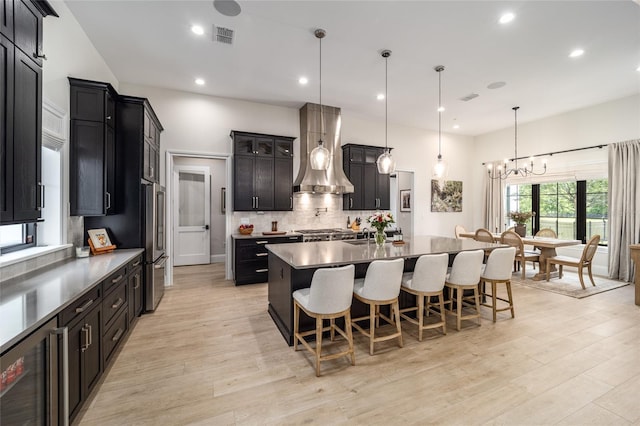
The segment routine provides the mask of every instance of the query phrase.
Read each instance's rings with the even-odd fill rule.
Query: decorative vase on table
[[[379,248],[383,247],[386,241],[386,235],[384,231],[387,226],[396,222],[390,212],[383,212],[377,211],[371,216],[367,220],[372,227],[376,229],[374,236],[376,247]]]
[[[516,224],[514,230],[517,234],[524,238],[526,235],[526,225],[524,224]]]
[[[378,231],[380,230],[376,231],[374,235],[375,241],[377,247],[383,247],[386,241],[386,233],[383,231]]]

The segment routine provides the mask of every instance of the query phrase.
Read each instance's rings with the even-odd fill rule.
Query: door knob
[[[209,230],[209,225],[205,225],[203,228],[206,230]]]

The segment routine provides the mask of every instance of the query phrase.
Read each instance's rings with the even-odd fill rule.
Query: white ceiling
[[[340,107],[345,111],[384,120],[384,102],[376,100],[376,95],[384,91],[384,59],[379,55],[382,49],[393,50],[389,60],[388,106],[389,122],[437,130],[437,74],[432,68],[442,63],[446,68],[442,75],[443,99],[442,131],[473,135],[513,126],[513,106],[520,105],[517,120],[521,123],[639,93],[640,89],[640,6],[632,1],[281,1],[239,1],[243,11],[236,17],[223,16],[214,9],[212,1],[66,1],[69,7],[121,83],[148,85],[298,108],[306,102],[318,102],[319,44],[313,33],[317,27],[328,31],[323,43],[322,103]],[[213,24],[236,30],[233,46],[212,41]],[[504,26],[497,21],[504,11],[516,13],[515,20]],[[205,25],[206,35],[199,37],[190,31],[191,24]],[[586,51],[583,57],[572,59],[567,55],[578,46]],[[507,82],[503,88],[490,90],[488,84],[500,81]],[[468,102],[458,100],[471,92],[480,96]],[[194,77],[205,78],[206,86],[195,86]],[[309,77],[308,86],[298,85],[299,76]],[[451,129],[455,119],[461,129]]]

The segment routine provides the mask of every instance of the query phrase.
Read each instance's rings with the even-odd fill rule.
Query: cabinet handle
[[[257,253],[256,255],[257,257],[261,257],[268,256],[268,253]]]
[[[154,167],[151,167],[150,165],[150,175],[151,177],[155,177],[154,174]]]
[[[114,309],[114,310],[119,308],[123,302],[123,300],[122,298],[118,298],[118,300],[113,304],[112,304],[111,308]]]
[[[81,330],[84,334],[84,343],[81,344],[81,352],[85,352],[88,349],[89,345],[89,331],[88,324],[85,324],[81,329]]]
[[[113,336],[111,340],[114,342],[118,341],[122,335],[124,330],[121,328],[119,328],[114,336]]]
[[[141,261],[139,260],[135,262],[132,266],[132,267],[136,267],[140,265],[141,263]]]
[[[107,203],[106,210],[110,209],[111,207],[111,196],[109,192],[106,192]]]
[[[88,345],[91,346],[92,344],[92,325],[87,324],[88,330],[89,341]]]
[[[38,59],[40,58],[44,60],[47,60],[47,58],[45,54],[41,53],[34,52],[33,55],[34,58]]]
[[[106,116],[106,120],[111,120],[112,118],[110,115],[108,116]]]
[[[293,197],[290,197],[290,208],[293,209]]]
[[[263,268],[265,269],[258,269],[254,272],[260,273],[261,272],[268,272],[268,268]]]
[[[123,274],[119,275],[118,277],[111,280],[111,283],[114,284],[118,283],[124,276]]]
[[[351,196],[349,199],[350,202],[349,207],[352,208],[353,208],[353,199]]]
[[[77,313],[81,313],[85,311],[94,301],[93,299],[89,299],[85,304],[81,306],[76,308],[75,311]]]
[[[135,275],[135,280],[136,282],[133,288],[136,289],[138,289],[140,286],[140,275],[138,274],[139,275]]]
[[[256,209],[260,208],[259,207],[259,197],[255,197],[256,199]]]
[[[296,240],[297,242],[298,238],[299,237],[289,237],[289,240]]]
[[[40,189],[39,194],[39,200],[37,204],[36,209],[37,211],[41,211],[45,206],[45,185],[42,184],[42,182],[38,182],[37,185]]]
[[[261,241],[256,241],[256,244],[266,244],[270,241],[266,240],[259,240]]]

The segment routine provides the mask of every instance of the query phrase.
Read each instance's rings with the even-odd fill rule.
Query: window
[[[508,185],[506,189],[506,212],[517,211],[532,211],[538,213],[527,224],[528,231],[534,234],[541,228],[552,228],[561,239],[579,239],[585,242],[597,233],[601,236],[600,245],[608,245],[607,229],[608,215],[607,201],[608,197],[608,179],[593,179],[595,180],[567,181],[538,184]],[[507,216],[506,220],[510,227],[514,225]]]
[[[41,176],[45,189],[45,203],[41,213],[41,221],[33,223],[0,226],[0,254],[13,252],[35,246],[52,245],[62,244],[61,219],[62,215],[61,190],[61,152],[42,146],[42,171]]]

